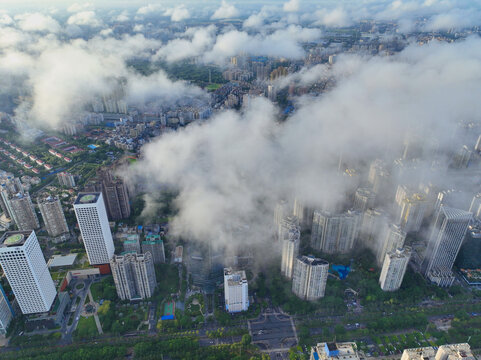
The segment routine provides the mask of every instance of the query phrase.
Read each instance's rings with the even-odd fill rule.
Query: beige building
[[[358,354],[356,344],[353,342],[349,342],[337,343],[331,342],[333,343],[319,343],[315,346],[311,348],[311,353],[310,360],[359,360],[360,358]]]
[[[419,348],[405,349],[402,355],[401,360],[474,360],[476,359],[471,350],[469,344],[465,343],[458,344],[453,344],[443,345],[438,348],[437,351],[432,347],[423,347]]]
[[[411,248],[407,247],[401,249],[397,249],[386,254],[381,273],[379,280],[380,286],[383,291],[395,291],[399,289],[401,285],[409,262],[411,255]]]
[[[41,214],[47,230],[48,234],[53,237],[56,237],[69,231],[62,207],[59,199],[58,198],[50,196],[46,198],[39,201],[38,204]]]
[[[295,295],[304,300],[312,301],[324,297],[328,274],[329,264],[327,261],[309,256],[299,256],[296,260],[294,270],[292,285],[292,290]]]

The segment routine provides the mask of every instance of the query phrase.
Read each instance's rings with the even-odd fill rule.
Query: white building
[[[432,231],[425,254],[422,266],[422,270],[425,276],[430,280],[440,286],[451,286],[454,279],[452,272],[452,268],[463,241],[472,217],[472,213],[446,206],[442,206],[437,213],[433,224]]]
[[[406,349],[404,350],[402,355],[401,360],[475,360],[476,358],[473,354],[470,348],[470,345],[466,343],[462,343],[458,344],[449,344],[440,346],[437,350],[433,347],[425,347]]]
[[[343,343],[319,343],[315,346],[311,348],[311,353],[310,360],[359,360],[360,358],[358,354],[356,344],[352,342],[345,342]]]
[[[6,295],[2,286],[0,284],[0,335],[5,335],[7,331],[9,325],[14,316],[15,315],[12,307]]]
[[[389,252],[385,255],[385,259],[382,268],[381,274],[379,280],[380,286],[383,291],[395,291],[399,289],[402,283],[410,259],[411,253],[411,249],[408,247],[402,249],[398,249]]]
[[[281,225],[282,231],[280,231],[281,238],[280,239],[282,246],[282,250],[281,271],[284,276],[289,279],[292,279],[294,266],[294,262],[297,257],[299,252],[300,238],[300,228],[295,222],[285,221]]]
[[[17,301],[23,314],[28,314],[45,312],[49,311],[57,293],[42,252],[34,231],[19,231],[17,232],[6,232],[0,240],[0,264],[15,295]]]
[[[245,272],[244,270],[240,271],[234,271],[230,268],[224,268],[224,283],[225,303],[226,311],[233,313],[248,310],[249,305],[248,290],[248,284]]]
[[[292,285],[292,290],[295,295],[302,299],[310,301],[324,297],[328,274],[329,264],[327,261],[309,256],[298,256],[295,264]]]
[[[354,209],[363,212],[370,208],[374,206],[376,194],[370,188],[362,187],[356,190],[355,194],[354,205]]]
[[[101,192],[94,192],[92,193],[80,193],[74,203],[74,208],[84,244],[90,264],[93,265],[108,264],[114,253],[114,245],[110,229],[106,209]]]

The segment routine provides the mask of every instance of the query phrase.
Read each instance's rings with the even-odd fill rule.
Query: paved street
[[[62,326],[61,332],[62,334],[62,338],[60,342],[61,345],[66,344],[72,343],[72,335],[75,330],[81,314],[87,296],[89,291],[92,280],[79,280],[71,283],[74,293],[72,300],[72,304],[76,303],[78,297],[80,297],[80,301],[76,309],[74,314],[72,314],[73,318],[73,323],[69,326],[67,325],[68,321],[68,316],[67,318]],[[78,290],[74,287],[79,283],[83,283],[84,285],[83,289]]]

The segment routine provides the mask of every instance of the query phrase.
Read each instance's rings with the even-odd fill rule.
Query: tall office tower
[[[96,192],[92,193],[79,193],[74,203],[74,208],[88,258],[91,265],[95,265],[108,264],[114,253],[114,245],[110,229],[102,193]]]
[[[406,234],[399,225],[396,225],[391,223],[385,225],[384,230],[378,239],[377,249],[376,253],[377,265],[382,266],[385,259],[386,253],[393,251],[398,248],[403,248]]]
[[[299,220],[299,224],[300,224],[302,228],[309,228],[312,226],[313,214],[313,209],[309,208],[310,207],[305,206],[303,202],[298,199],[300,198],[295,198],[293,210],[293,215]]]
[[[288,209],[288,205],[287,201],[283,200],[281,200],[277,202],[277,203],[274,210],[274,223],[278,229],[283,219],[290,214],[290,210]]]
[[[69,231],[60,200],[56,197],[50,196],[38,202],[39,208],[48,233],[51,237],[56,237]]]
[[[353,247],[355,239],[358,237],[361,225],[361,213],[354,211],[348,211],[342,214],[333,214],[323,211],[314,211],[313,222],[311,236],[311,246],[324,252],[329,253],[345,253],[350,251]]]
[[[23,314],[28,314],[45,312],[49,311],[57,293],[54,283],[50,274],[38,241],[34,231],[18,231],[16,232],[6,232],[0,239],[0,264],[15,295],[17,301]]]
[[[61,172],[57,174],[57,178],[60,185],[62,186],[69,187],[71,188],[76,186],[75,180],[74,176],[71,173],[67,172]]]
[[[97,172],[97,179],[90,182],[85,186],[85,191],[90,192],[102,192],[106,207],[109,219],[115,221],[129,217],[131,212],[127,188],[122,179],[116,178],[113,177],[109,169],[102,169]]]
[[[393,251],[388,252],[385,256],[379,281],[382,291],[395,291],[400,288],[408,265],[411,254],[411,250],[408,246],[404,248],[400,248]]]
[[[248,284],[245,272],[244,270],[238,271],[234,271],[230,268],[224,268],[224,287],[225,303],[226,311],[232,313],[244,311],[248,310],[249,305],[248,290]]]
[[[157,283],[153,261],[151,254],[148,252],[144,254],[129,253],[121,256],[116,255],[110,260],[110,264],[114,281],[119,298],[123,300],[133,300],[150,298],[153,294]]]
[[[398,206],[397,211],[397,221],[405,232],[415,232],[419,231],[423,221],[428,205],[425,195],[421,193],[414,193],[409,196],[404,198]]]
[[[471,204],[469,208],[469,212],[473,213],[474,217],[479,220],[481,217],[481,193],[477,193],[473,198]]]
[[[292,285],[292,290],[295,295],[304,300],[312,301],[324,297],[328,275],[329,263],[324,260],[310,256],[298,256],[295,263]]]
[[[375,195],[377,195],[369,188],[364,187],[362,188],[358,188],[356,191],[354,201],[354,209],[363,212],[370,208],[374,206],[375,199]]]
[[[297,257],[299,252],[300,238],[300,228],[297,224],[286,221],[283,227],[282,236],[280,240],[282,244],[282,250],[281,271],[284,276],[289,279],[292,279],[294,264],[294,262]]]
[[[142,248],[142,252],[144,253],[151,252],[154,264],[165,263],[165,256],[164,245],[163,241],[159,235],[153,234],[148,234],[145,239],[141,244]]]
[[[5,335],[7,332],[8,326],[11,321],[15,315],[12,307],[2,286],[0,284],[0,335]]]
[[[39,221],[34,209],[34,207],[28,192],[23,193],[19,193],[15,195],[10,197],[8,201],[10,206],[11,215],[19,230],[30,230],[39,228]]]
[[[387,185],[389,177],[389,172],[387,171],[385,163],[381,159],[377,159],[371,163],[368,175],[368,179],[369,183],[372,187],[374,193],[378,194],[384,191]]]
[[[453,274],[451,270],[461,246],[470,222],[472,218],[472,214],[463,210],[442,206],[437,213],[432,227],[432,231],[425,254],[422,266],[422,271],[427,278],[439,286],[451,286],[454,280]]]

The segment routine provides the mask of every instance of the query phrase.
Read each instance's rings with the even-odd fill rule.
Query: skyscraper
[[[302,299],[310,301],[324,297],[328,274],[329,264],[327,261],[309,256],[298,256],[295,264],[292,285],[292,290],[295,295]]]
[[[115,221],[129,217],[131,212],[128,191],[122,179],[112,177],[112,172],[108,169],[102,169],[97,172],[97,179],[90,181],[85,187],[85,191],[90,192],[102,192],[106,207],[109,219]]]
[[[312,226],[313,214],[313,209],[310,208],[305,205],[299,198],[295,198],[293,209],[293,214],[298,220],[302,228],[309,228]]]
[[[14,316],[15,315],[12,307],[2,286],[0,284],[0,333],[1,335],[5,335],[7,331],[9,323],[10,323]]]
[[[163,241],[159,235],[153,234],[148,234],[145,240],[141,243],[142,249],[143,253],[151,252],[154,264],[165,263],[165,254]]]
[[[56,237],[69,231],[60,200],[56,197],[49,196],[45,199],[39,200],[38,205],[44,222],[48,233],[51,237]]]
[[[114,253],[114,245],[110,229],[104,202],[103,201],[102,193],[97,192],[95,193],[79,193],[74,203],[74,208],[88,258],[91,265],[108,264]]]
[[[129,253],[121,256],[115,256],[110,260],[110,264],[114,281],[119,298],[123,300],[130,300],[150,298],[153,294],[157,283],[156,278],[155,271],[151,254],[148,252],[144,254]]]
[[[379,266],[382,266],[384,260],[387,253],[396,249],[404,247],[404,242],[406,237],[406,233],[402,230],[400,226],[391,223],[385,225],[384,230],[378,240],[376,255],[377,262]]]
[[[342,214],[334,214],[324,211],[316,211],[314,212],[311,236],[311,246],[324,252],[329,253],[348,253],[353,247],[355,239],[358,237],[361,225],[361,213],[354,211],[348,211]]]
[[[248,290],[248,284],[246,276],[245,271],[234,271],[230,268],[224,268],[224,284],[225,306],[227,311],[231,313],[239,312],[248,310],[249,305]]]
[[[19,230],[31,230],[39,228],[39,221],[34,209],[34,207],[28,192],[23,193],[19,193],[10,197],[8,201],[11,214],[13,219],[17,226]]]
[[[473,198],[469,209],[469,212],[473,213],[474,217],[476,217],[478,220],[481,216],[481,193],[477,193]]]
[[[375,196],[376,195],[370,188],[362,187],[364,188],[359,188],[356,190],[354,202],[354,209],[359,211],[362,212],[374,206]]]
[[[371,186],[374,193],[378,194],[382,192],[386,188],[388,180],[390,175],[386,168],[386,166],[382,160],[377,159],[371,163],[368,175],[368,181]]]
[[[290,212],[287,201],[283,200],[282,200],[278,202],[277,203],[274,210],[274,222],[277,228],[279,227],[282,221]]]
[[[415,232],[419,231],[423,221],[427,208],[428,204],[425,195],[421,193],[416,193],[408,191],[402,196],[400,194],[398,197],[399,189],[396,195],[397,207],[397,221],[405,232]]]
[[[57,293],[42,252],[34,231],[19,231],[15,232],[6,232],[0,239],[0,264],[15,295],[17,301],[23,314],[29,314],[49,311]]]
[[[379,281],[382,291],[394,291],[400,288],[408,265],[411,254],[411,249],[408,247],[401,249],[397,249],[393,251],[388,252],[385,256]]]
[[[430,280],[440,286],[451,286],[454,278],[451,270],[461,246],[473,214],[469,212],[445,206],[441,206],[435,217],[422,266],[422,270],[425,276]]]
[[[283,228],[282,233],[282,237],[280,239],[282,246],[282,250],[281,271],[284,276],[289,279],[292,279],[293,272],[294,266],[294,262],[297,257],[299,252],[300,238],[300,227],[296,223],[292,223],[288,221],[285,221],[282,226]]]

